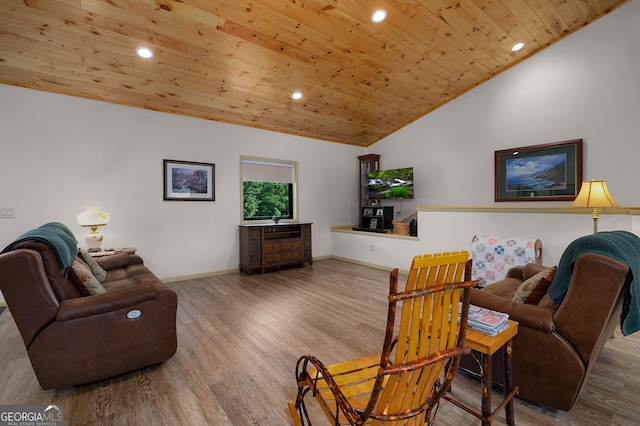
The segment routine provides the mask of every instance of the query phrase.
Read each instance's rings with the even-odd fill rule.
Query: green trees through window
[[[293,185],[289,183],[275,182],[243,181],[243,211],[245,220],[258,219],[269,219],[273,217],[288,218],[292,218],[293,192]]]

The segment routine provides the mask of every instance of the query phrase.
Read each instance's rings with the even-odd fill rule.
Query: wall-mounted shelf
[[[344,233],[352,234],[357,235],[362,235],[378,237],[400,239],[416,241],[419,241],[419,237],[417,237],[406,235],[394,234],[391,229],[386,233],[370,233],[359,231],[353,230],[354,226],[352,225],[345,225],[341,226],[331,226],[331,232]]]

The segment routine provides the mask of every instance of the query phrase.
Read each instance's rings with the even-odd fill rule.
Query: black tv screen
[[[367,174],[369,199],[378,200],[405,199],[414,199],[413,167],[405,168],[370,172]]]

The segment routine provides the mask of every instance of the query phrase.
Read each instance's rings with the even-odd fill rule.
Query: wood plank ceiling
[[[329,141],[364,146],[374,143],[623,4],[627,0],[245,0],[0,0],[0,82],[14,85],[299,135]],[[373,10],[383,8],[389,13],[386,20],[377,24],[370,21]],[[151,47],[156,56],[145,60],[134,54],[139,46]],[[518,53],[510,50],[519,41],[526,45]],[[304,95],[299,101],[290,97],[297,89]]]

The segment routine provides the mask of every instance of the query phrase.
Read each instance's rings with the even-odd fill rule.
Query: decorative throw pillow
[[[76,258],[72,264],[69,273],[71,280],[82,295],[85,296],[104,293],[105,291],[104,287],[98,281],[92,273],[89,267],[85,264],[80,259]]]
[[[548,268],[529,278],[520,285],[513,297],[512,301],[517,303],[534,304],[538,304],[546,293],[548,288],[553,280],[557,270],[556,266]]]
[[[84,248],[79,248],[79,254],[80,256],[90,268],[92,273],[99,283],[103,283],[106,279],[107,273]]]

